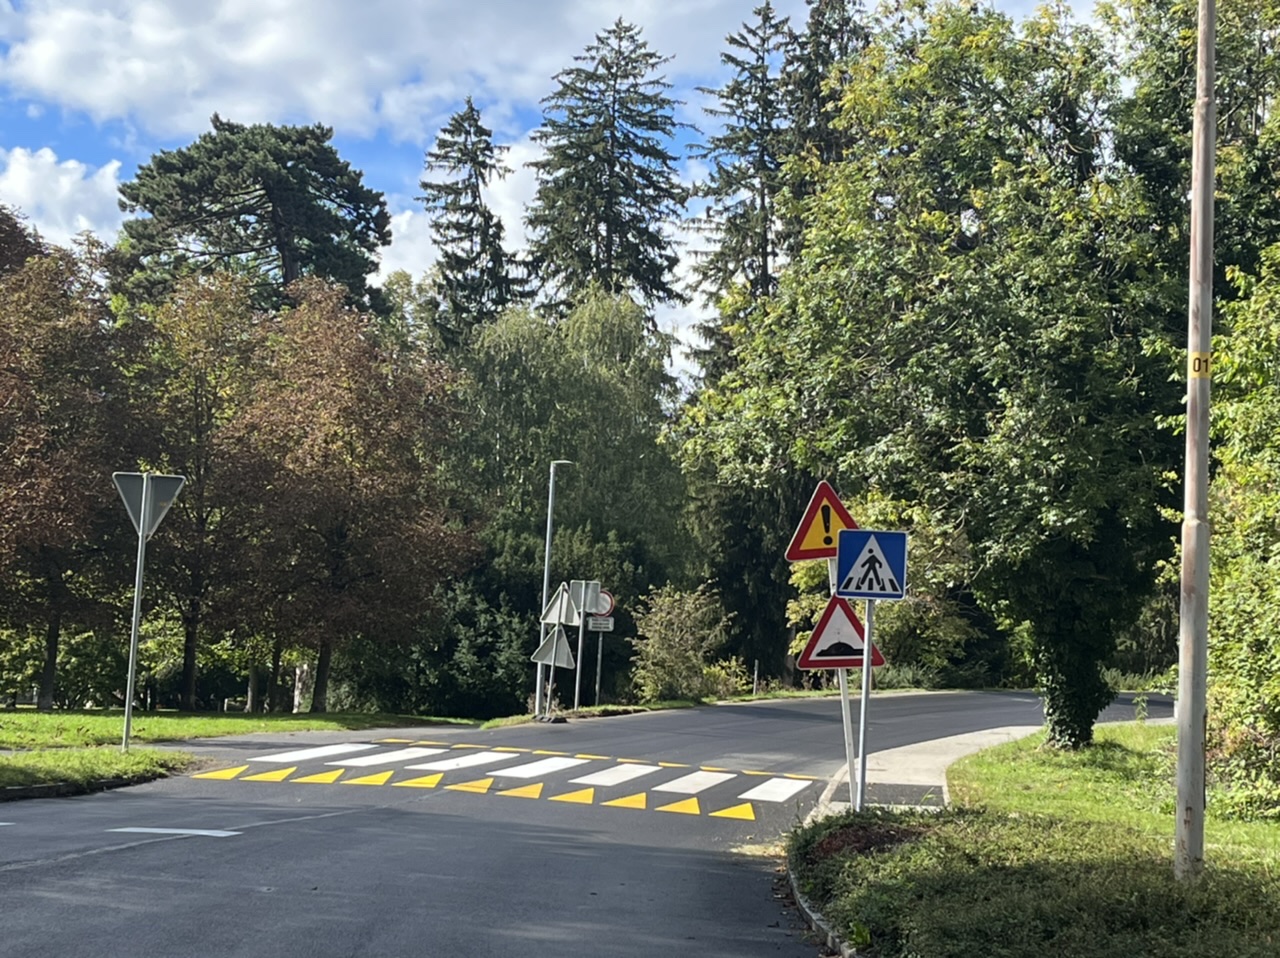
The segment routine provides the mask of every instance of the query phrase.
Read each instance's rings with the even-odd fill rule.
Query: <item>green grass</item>
[[[1172,876],[1173,802],[1172,726],[1132,725],[1099,727],[1097,745],[1075,754],[1041,749],[1042,736],[994,748],[959,762],[948,775],[954,806],[940,814],[874,811],[838,816],[798,830],[790,840],[791,867],[802,890],[849,941],[876,958],[946,958],[979,955],[989,958],[1198,958],[1205,955],[1257,958],[1280,955],[1280,824],[1210,821],[1206,829],[1206,874],[1194,884],[1177,883]]]
[[[182,741],[189,739],[272,731],[355,730],[447,723],[474,725],[479,723],[462,720],[439,719],[375,713],[267,714],[262,715],[134,712],[131,725],[131,741],[142,742]],[[42,713],[24,710],[0,712],[0,749],[13,750],[79,747],[119,744],[123,731],[123,711],[61,711]]]
[[[126,754],[120,752],[118,747],[54,749],[18,753],[10,756],[0,756],[0,787],[41,785],[64,783],[87,789],[102,779],[124,779],[134,782],[146,781],[189,767],[194,757],[182,752],[147,749],[132,749]]]

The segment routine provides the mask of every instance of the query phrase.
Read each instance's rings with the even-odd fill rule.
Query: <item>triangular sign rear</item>
[[[838,551],[838,539],[840,531],[847,529],[858,529],[857,524],[827,481],[821,480],[817,487],[787,549],[785,557],[789,561],[836,557]]]
[[[578,614],[570,599],[569,588],[567,583],[562,582],[558,590],[552,596],[543,611],[540,620],[542,624],[551,626],[566,625],[575,626],[579,624]]]
[[[848,601],[838,596],[832,596],[822,616],[797,661],[797,668],[810,670],[840,668],[862,668],[866,644],[863,627]],[[885,665],[885,661],[878,648],[872,645],[871,666]]]
[[[533,662],[569,669],[575,669],[575,663],[566,634],[561,626],[557,625],[553,632],[545,638],[531,658]]]
[[[147,487],[150,502],[148,524],[144,537],[149,539],[164,518],[185,481],[185,476],[150,474],[146,482],[142,473],[115,472],[112,477],[136,530],[143,534],[141,527],[143,511],[143,487]]]

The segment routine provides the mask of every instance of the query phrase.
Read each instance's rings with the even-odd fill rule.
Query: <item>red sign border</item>
[[[843,597],[832,595],[819,622],[815,627],[804,649],[797,658],[797,668],[805,670],[818,670],[840,668],[863,668],[864,654],[839,658],[827,658],[817,661],[812,657],[813,650],[833,617],[838,606],[843,606],[844,610],[859,636],[866,642],[865,631],[851,604]],[[887,664],[877,646],[871,644],[871,664],[873,668]]]
[[[836,557],[838,553],[838,535],[832,535],[833,546],[805,549],[802,545],[823,504],[829,504],[841,521],[845,523],[845,528],[856,529],[860,528],[836,493],[830,483],[821,479],[811,498],[804,515],[796,529],[786,551],[785,558],[792,562],[804,560]]]

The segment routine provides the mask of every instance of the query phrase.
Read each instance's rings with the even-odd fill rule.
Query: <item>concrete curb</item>
[[[843,958],[857,958],[858,952],[842,940],[817,910],[801,893],[797,885],[795,874],[788,859],[788,879],[793,896],[798,908],[810,926],[822,939],[830,950],[838,953]]]
[[[7,786],[0,789],[0,803],[17,800],[62,797],[87,794],[144,783],[154,779],[148,778],[111,778],[82,783],[64,782],[26,786]]]

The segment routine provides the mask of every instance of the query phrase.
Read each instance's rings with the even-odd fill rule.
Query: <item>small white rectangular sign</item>
[[[612,632],[614,629],[614,618],[611,616],[589,616],[587,620],[587,625],[588,631],[597,632]]]

